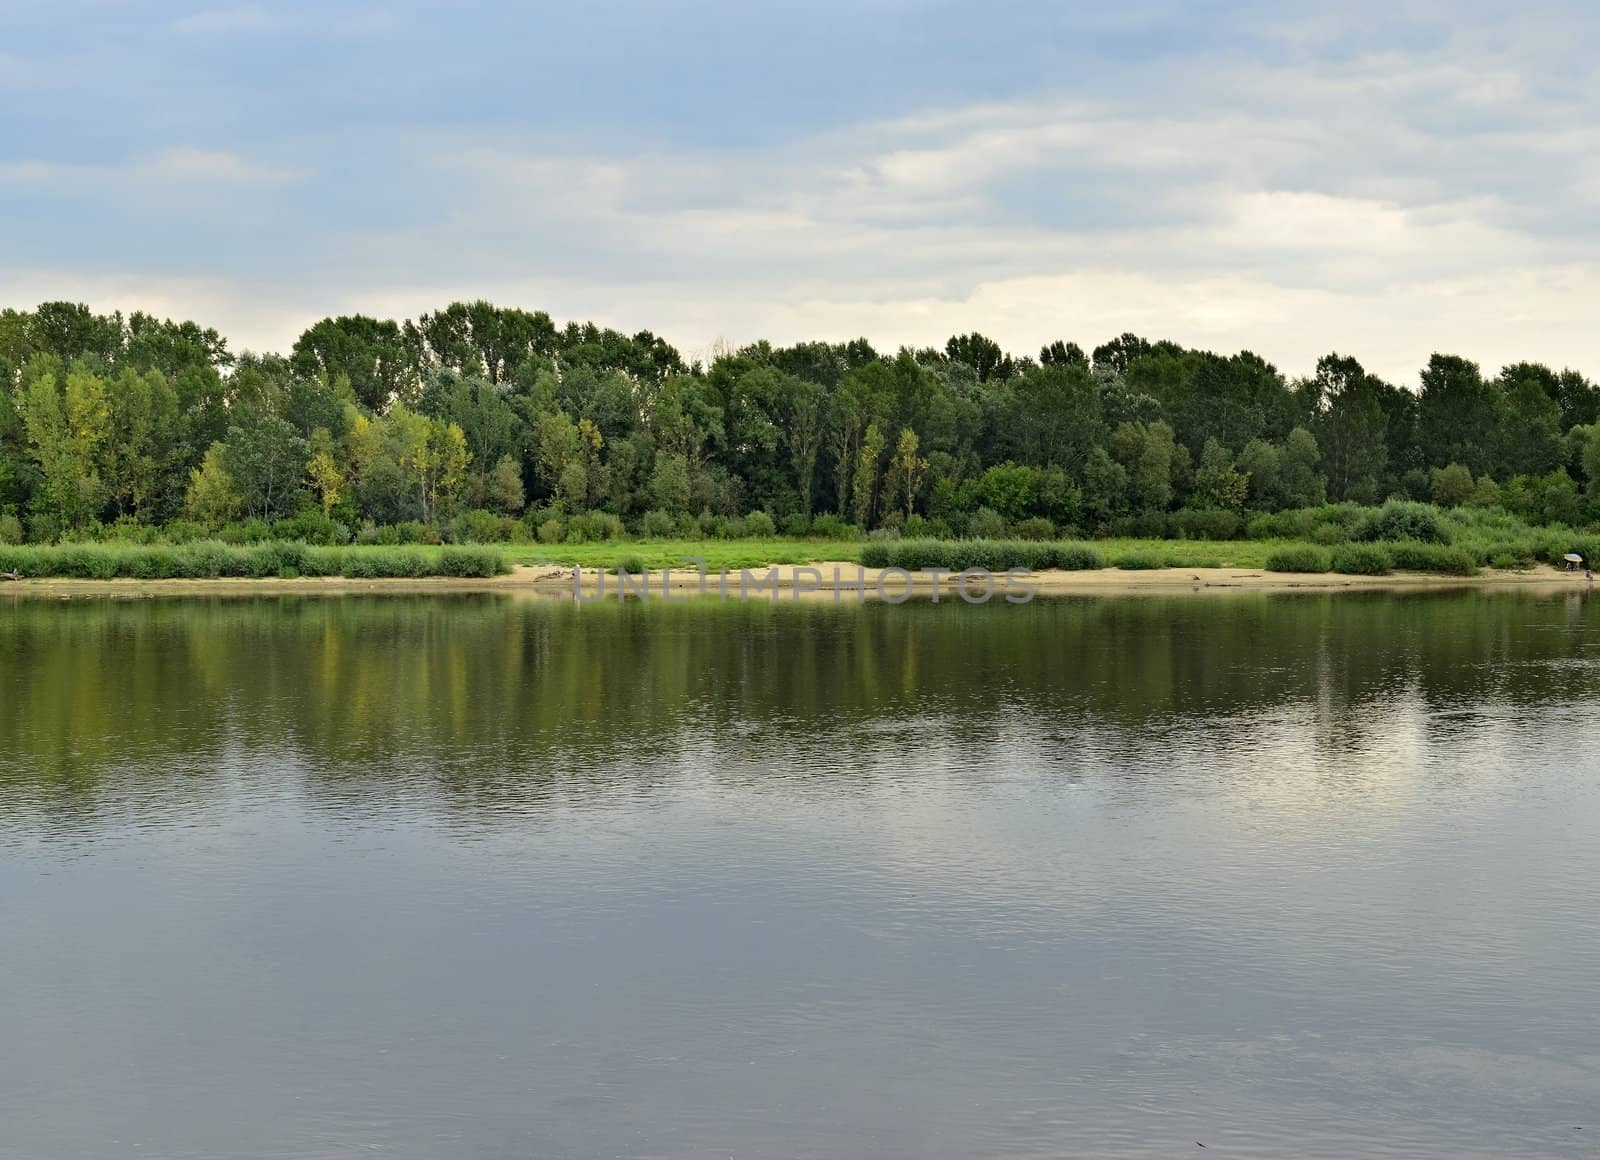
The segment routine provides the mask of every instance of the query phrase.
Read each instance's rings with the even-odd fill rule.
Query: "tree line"
[[[1228,536],[1252,513],[1393,496],[1504,508],[1537,523],[1591,524],[1600,513],[1600,391],[1580,373],[1521,361],[1490,376],[1462,356],[1433,354],[1413,390],[1381,380],[1348,355],[1327,354],[1307,377],[1290,378],[1250,351],[1224,355],[1125,333],[1089,350],[1064,339],[1019,356],[979,333],[953,336],[943,347],[879,352],[867,340],[748,345],[693,363],[648,330],[633,335],[485,302],[459,302],[403,322],[351,315],[317,321],[284,354],[233,353],[217,330],[140,313],[105,315],[66,301],[0,314],[0,535],[49,540],[121,525],[224,527],[296,519],[349,538],[365,525],[462,526],[559,538],[587,527],[697,534],[752,513],[790,531],[849,525],[944,534],[1047,533]]]

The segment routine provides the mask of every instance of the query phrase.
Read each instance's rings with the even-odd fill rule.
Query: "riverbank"
[[[1461,589],[1591,590],[1582,575],[1540,565],[1521,569],[1485,569],[1470,578],[1399,572],[1378,576],[1325,573],[1274,573],[1255,568],[1213,567],[1130,570],[1113,568],[1073,571],[1042,571],[1011,577],[996,573],[990,597],[1018,600],[1032,596],[1221,595],[1243,593],[1330,593],[1356,591]],[[0,599],[146,598],[209,595],[241,596],[496,593],[568,600],[575,598],[573,568],[518,564],[499,576],[362,579],[339,577],[90,580],[45,578],[0,582]],[[838,601],[933,598],[936,579],[924,573],[906,573],[832,561],[803,565],[779,565],[701,574],[695,570],[650,571],[645,577],[629,576],[629,598],[739,600],[818,599]],[[585,599],[602,599],[602,573],[582,568],[577,584]],[[938,578],[939,599],[959,599],[953,575]],[[618,577],[610,572],[603,579],[603,599],[618,599]],[[983,593],[982,581],[973,580],[967,595],[976,600]]]

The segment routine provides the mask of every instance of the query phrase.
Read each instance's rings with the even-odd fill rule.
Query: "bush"
[[[1264,566],[1268,571],[1292,573],[1317,573],[1330,571],[1332,564],[1332,559],[1329,552],[1321,548],[1309,545],[1296,545],[1272,551],[1267,558]]]
[[[503,542],[511,538],[521,526],[519,521],[498,515],[483,509],[475,509],[457,517],[451,521],[449,539],[455,543],[489,544]]]
[[[1376,544],[1364,543],[1351,543],[1335,549],[1332,554],[1332,570],[1338,573],[1364,575],[1386,575],[1392,570],[1393,560],[1388,550]]]
[[[968,517],[967,534],[970,538],[982,540],[997,540],[1006,536],[1007,528],[1004,518],[992,509],[986,507],[980,507]]]
[[[488,577],[506,571],[501,553],[493,549],[449,547],[433,557],[415,548],[363,549],[278,541],[236,546],[210,539],[182,545],[80,544],[22,547],[0,547],[0,570],[16,570],[27,576],[93,579],[131,578],[140,579],[246,577],[343,576],[355,578],[447,576]]]
[[[912,571],[928,568],[941,568],[953,571],[979,567],[1000,573],[1011,568],[1078,570],[1100,569],[1106,565],[1101,553],[1090,545],[1066,542],[975,540],[950,541],[901,539],[869,542],[863,549],[861,558],[864,566],[877,568],[896,567]]]
[[[666,512],[658,510],[647,511],[641,518],[640,525],[640,534],[646,538],[657,539],[671,538],[676,528],[673,519]]]
[[[811,534],[812,524],[810,517],[802,513],[793,513],[784,520],[784,531],[786,535],[797,537],[804,537]]]
[[[1019,539],[1037,541],[1044,541],[1053,540],[1056,535],[1056,526],[1050,519],[1042,517],[1033,517],[1019,521],[1014,528],[1014,533]]]
[[[537,535],[540,542],[546,544],[561,544],[565,538],[565,526],[559,518],[553,517],[541,523],[538,528]]]
[[[271,527],[264,520],[252,519],[243,522],[225,525],[219,533],[219,538],[224,542],[238,544],[251,544],[263,542],[271,538]]]
[[[306,510],[291,518],[277,520],[271,526],[272,539],[287,541],[302,541],[309,544],[332,545],[349,542],[350,534],[346,527],[315,510]]]
[[[1233,511],[1218,509],[1184,509],[1174,513],[1170,518],[1173,527],[1182,538],[1216,541],[1233,540],[1243,532],[1243,522],[1240,516]]]
[[[8,512],[0,515],[0,545],[19,545],[23,543],[24,537],[23,527],[20,520],[12,513]]]
[[[439,570],[443,575],[453,577],[491,577],[508,570],[500,551],[481,547],[447,547],[440,553]]]
[[[845,523],[838,515],[826,513],[813,518],[811,525],[811,536],[818,538],[836,540],[851,540],[860,538],[860,529],[853,525]]]
[[[744,527],[745,535],[749,538],[772,538],[776,533],[776,526],[771,516],[760,509],[747,514],[744,519]]]
[[[1426,543],[1450,543],[1451,537],[1441,512],[1433,505],[1401,500],[1391,500],[1362,520],[1355,530],[1353,539],[1366,542],[1381,541],[1418,541]]]
[[[1399,570],[1466,576],[1476,575],[1478,571],[1477,559],[1470,553],[1461,548],[1410,541],[1404,541],[1385,545],[1394,567]]]
[[[1141,552],[1135,551],[1118,557],[1114,562],[1114,567],[1124,570],[1150,570],[1161,569],[1167,566],[1167,559],[1165,555],[1151,552]]]

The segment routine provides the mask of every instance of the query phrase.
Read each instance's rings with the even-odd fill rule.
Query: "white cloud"
[[[714,341],[868,336],[883,345],[936,343],[955,330],[983,329],[1019,352],[1060,336],[1091,344],[1126,329],[1220,349],[1251,348],[1300,373],[1330,348],[1350,349],[1383,374],[1408,382],[1433,349],[1450,348],[1489,364],[1530,356],[1600,371],[1600,346],[1581,310],[1600,287],[1598,88],[1540,68],[1559,29],[1506,25],[1505,43],[1449,19],[1428,47],[1338,52],[1347,22],[1314,18],[1276,26],[1281,53],[1247,64],[1211,49],[1175,54],[1077,92],[955,105],[753,145],[625,150],[590,138],[581,150],[515,140],[505,126],[344,134],[275,144],[270,156],[305,158],[292,167],[261,158],[247,144],[228,152],[176,144],[114,168],[15,158],[0,160],[0,187],[93,195],[137,217],[236,219],[240,269],[297,267],[295,283],[151,282],[181,311],[220,325],[219,308],[239,319],[239,341],[287,348],[301,324],[325,312],[414,313],[456,296],[487,296],[633,329],[647,326],[694,351]],[[190,34],[268,28],[277,12],[248,5],[195,14],[178,23]],[[287,185],[301,186],[315,217],[272,216]],[[89,267],[84,284],[110,277]]]
[[[113,164],[74,164],[30,159],[0,164],[0,185],[47,187],[72,196],[124,197],[131,191],[155,189],[167,191],[213,187],[276,187],[302,180],[307,175],[301,168],[257,162],[230,151],[179,147]]]
[[[259,5],[252,4],[199,11],[174,21],[173,28],[180,33],[206,35],[259,30],[271,28],[276,24],[274,16]]]

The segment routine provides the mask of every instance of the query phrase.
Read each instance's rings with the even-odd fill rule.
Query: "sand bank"
[[[1245,568],[1189,568],[1142,570],[1045,571],[1012,578],[997,573],[991,598],[1036,596],[1215,595],[1260,592],[1273,593],[1451,589],[1582,590],[1593,587],[1581,575],[1543,566],[1516,570],[1486,569],[1475,578],[1406,573],[1376,576],[1277,573]],[[518,564],[509,575],[487,578],[350,579],[346,578],[114,580],[32,579],[0,582],[0,598],[137,598],[226,595],[233,596],[505,593],[568,601],[575,597],[573,568]],[[696,571],[649,572],[647,579],[630,578],[629,593],[636,598],[642,587],[647,599],[771,600],[775,591],[784,599],[869,600],[901,598],[908,590],[905,573],[862,568],[855,564],[828,562],[701,575]],[[932,598],[936,579],[923,573],[910,575],[910,591],[915,597]],[[577,579],[586,600],[600,597],[599,574],[585,568]],[[937,581],[940,599],[958,599],[954,576],[947,574]],[[617,578],[613,573],[604,579],[605,599],[617,599]],[[982,584],[973,581],[968,594],[979,596]]]

